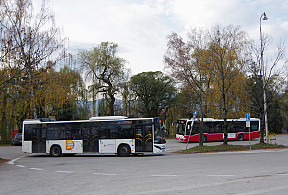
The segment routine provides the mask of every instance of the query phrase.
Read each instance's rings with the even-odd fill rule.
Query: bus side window
[[[229,121],[226,121],[226,125],[227,125],[227,131],[228,133],[233,133],[234,130],[233,130],[233,125],[232,122]],[[223,132],[224,132],[224,127],[223,127]],[[224,126],[224,125],[223,125]]]
[[[27,126],[29,125],[25,126],[24,137],[25,141],[31,141],[32,139],[32,129],[29,127]]]
[[[100,137],[101,139],[105,139],[106,137],[106,139],[110,137],[109,134],[110,136],[110,130],[108,129],[101,129],[100,133]]]
[[[132,126],[130,125],[120,125],[118,126],[119,138],[126,139],[133,139],[133,135],[134,129],[130,127]]]
[[[50,140],[55,140],[57,138],[57,134],[56,131],[51,130],[47,130],[47,139]]]
[[[248,131],[248,129],[246,129],[246,123],[244,122],[236,122],[236,132],[239,132]]]
[[[65,131],[63,130],[47,130],[47,139],[50,140],[61,140],[66,139],[65,136]]]
[[[71,137],[74,139],[81,139],[81,131],[78,129],[72,129],[70,133],[71,133]]]
[[[223,133],[224,131],[223,126],[223,122],[215,122],[214,125],[214,131],[217,133]]]
[[[216,126],[215,127],[215,122],[211,122],[210,125],[210,132],[217,133]]]
[[[111,139],[112,137],[114,139],[118,137],[119,135],[119,133],[116,125],[114,124],[108,126],[109,130],[108,133],[109,131],[109,135],[107,137]]]
[[[193,125],[193,129],[192,132],[198,134],[199,132],[199,124],[196,120]],[[186,133],[189,134],[189,133],[190,132]]]
[[[66,131],[65,136],[66,141],[67,140],[71,140],[75,139],[75,137],[72,132],[73,131]]]
[[[258,131],[258,127],[259,123],[258,121],[251,121],[251,131]]]
[[[213,130],[213,128],[211,128],[211,122],[205,122],[207,123],[203,123],[203,133],[214,133]]]

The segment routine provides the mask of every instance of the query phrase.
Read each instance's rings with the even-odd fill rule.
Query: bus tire
[[[238,141],[243,141],[244,139],[244,135],[243,134],[239,134],[238,137]]]
[[[126,144],[121,144],[118,148],[117,152],[120,157],[126,157],[130,156],[131,152],[130,146]]]
[[[62,151],[60,146],[58,145],[53,145],[50,150],[50,156],[55,157],[63,156],[62,155]]]

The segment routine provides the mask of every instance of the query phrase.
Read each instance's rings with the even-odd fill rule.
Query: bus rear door
[[[86,126],[88,127],[84,127],[82,131],[83,141],[83,152],[99,152],[99,130],[97,126]]]
[[[32,128],[32,153],[46,153],[46,132],[47,128],[43,128],[43,127],[41,128]]]

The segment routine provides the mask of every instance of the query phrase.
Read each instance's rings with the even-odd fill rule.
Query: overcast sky
[[[123,58],[128,61],[127,67],[131,69],[133,75],[145,71],[164,71],[163,56],[166,51],[167,37],[172,31],[183,36],[192,27],[197,27],[206,29],[211,27],[216,24],[240,26],[242,30],[248,32],[250,38],[259,41],[259,30],[260,16],[265,11],[269,19],[266,21],[262,21],[262,31],[272,36],[274,42],[278,42],[280,39],[288,41],[288,0],[178,0],[72,0],[50,0],[50,6],[55,14],[56,25],[62,28],[64,36],[69,37],[70,43],[70,52],[77,53],[81,49],[91,49],[104,41],[114,42],[119,45],[119,49],[118,56]]]

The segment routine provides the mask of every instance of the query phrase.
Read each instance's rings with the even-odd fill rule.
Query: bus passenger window
[[[66,139],[65,136],[65,131],[61,130],[47,130],[47,139],[50,140],[48,139],[55,140],[61,140]]]
[[[26,130],[25,128],[24,135],[24,141],[31,141],[32,139],[32,129],[31,128],[27,128]]]
[[[66,131],[65,136],[66,141],[67,140],[71,140],[75,139],[75,137],[72,133],[71,131]]]

